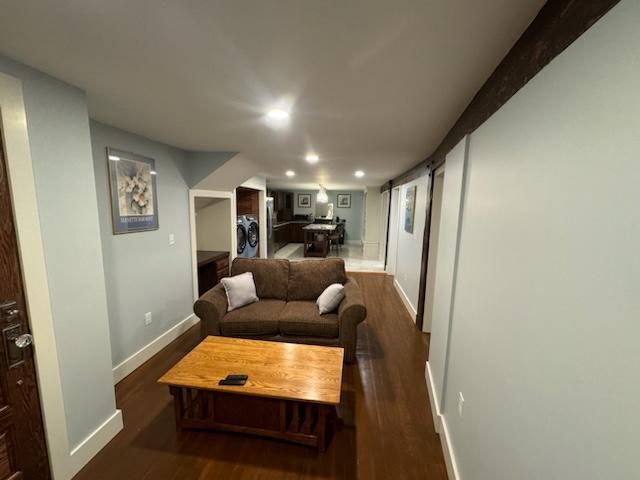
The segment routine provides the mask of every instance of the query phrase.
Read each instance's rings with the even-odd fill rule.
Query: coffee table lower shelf
[[[318,448],[321,452],[325,451],[327,444],[328,423],[335,417],[335,406],[292,400],[247,395],[173,386],[169,386],[170,392],[174,398],[176,426],[177,430],[190,429],[217,430],[253,434],[297,443]]]

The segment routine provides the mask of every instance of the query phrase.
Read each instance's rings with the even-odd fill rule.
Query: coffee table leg
[[[176,429],[179,433],[182,429],[182,421],[181,423],[182,418],[183,408],[182,401],[183,397],[182,393],[182,389],[178,387],[169,387],[170,392],[173,397],[174,401],[174,410],[176,426]]]
[[[328,411],[330,407],[323,405],[319,407],[318,418],[318,426],[317,433],[318,449],[321,453],[326,451],[327,429]]]

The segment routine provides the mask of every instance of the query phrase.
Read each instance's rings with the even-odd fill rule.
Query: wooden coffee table
[[[344,349],[340,348],[209,336],[157,381],[168,386],[174,398],[176,423],[177,429],[209,429],[256,434],[316,447],[321,451],[325,451],[327,438],[327,425],[340,401]],[[248,374],[248,380],[244,386],[219,386],[218,382],[229,374]]]

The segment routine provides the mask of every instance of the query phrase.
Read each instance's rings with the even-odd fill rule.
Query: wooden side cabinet
[[[222,278],[229,276],[229,252],[215,251],[197,251],[198,263],[198,294],[201,296],[219,283]]]

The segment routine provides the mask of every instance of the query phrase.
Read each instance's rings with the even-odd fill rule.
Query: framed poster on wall
[[[340,208],[351,208],[351,194],[342,193],[338,193],[340,194],[337,194],[337,207]]]
[[[405,205],[404,230],[409,233],[413,233],[414,227],[415,209],[417,186],[415,185],[405,190]]]
[[[298,193],[300,194],[297,194],[297,201],[298,205],[296,205],[300,208],[310,208],[311,206],[311,194],[302,193]]]
[[[113,234],[121,234],[159,229],[156,177],[155,160],[129,152],[107,147],[107,156],[109,176],[113,230]]]

